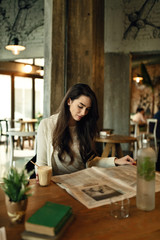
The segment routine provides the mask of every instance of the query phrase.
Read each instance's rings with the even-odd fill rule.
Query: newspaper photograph
[[[128,198],[132,197],[136,195],[136,175],[137,167],[129,165],[124,166],[107,168],[93,167],[82,170],[74,173],[61,175],[57,176],[52,176],[52,181],[62,188],[63,188],[70,194],[88,208],[93,208],[104,205],[110,204],[110,199],[117,201],[121,199],[121,197]],[[160,174],[156,174],[156,191],[160,191]]]

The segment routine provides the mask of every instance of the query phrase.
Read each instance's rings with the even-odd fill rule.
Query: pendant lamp
[[[137,82],[137,83],[141,83],[143,81],[143,77],[141,75],[137,74],[135,74],[137,75],[133,77],[133,80]]]
[[[12,52],[14,55],[18,55],[20,52],[21,51],[25,50],[25,47],[20,45],[19,46],[19,42],[18,38],[14,38],[11,42],[11,44],[10,44],[5,47],[7,50],[12,51]]]

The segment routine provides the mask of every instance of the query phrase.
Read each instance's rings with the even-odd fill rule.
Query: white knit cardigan
[[[58,115],[59,114],[54,114],[56,115],[53,115],[48,118],[42,120],[38,128],[37,139],[37,163],[40,167],[41,166],[45,165],[52,166],[53,171],[53,175],[63,174],[70,173],[83,169],[87,167],[87,163],[85,166],[82,160],[79,152],[77,135],[75,131],[75,127],[70,127],[70,131],[73,141],[72,150],[74,151],[75,155],[74,159],[74,163],[69,165],[70,159],[71,158],[67,155],[65,156],[65,160],[63,163],[59,160],[57,151],[54,151],[54,155],[53,152],[52,139],[53,131],[56,126]],[[115,166],[114,161],[115,157],[112,157],[108,158],[103,158],[99,160],[96,164],[96,166],[101,167],[110,167]]]

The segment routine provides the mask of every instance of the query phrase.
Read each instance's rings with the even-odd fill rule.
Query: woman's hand
[[[119,158],[115,158],[115,165],[136,165],[136,161],[128,155],[127,155],[123,157],[118,159]]]
[[[109,158],[97,157],[99,156],[94,157],[93,159],[91,158],[87,161],[86,166],[89,167],[95,166],[100,167],[110,167],[110,159],[111,159],[112,167],[113,165],[113,161],[112,159],[114,159],[114,162],[116,166],[123,165],[136,165],[136,161],[128,155],[123,157],[118,159],[119,158],[115,158],[115,160],[113,157]]]

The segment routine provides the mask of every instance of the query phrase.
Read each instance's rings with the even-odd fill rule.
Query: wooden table
[[[35,123],[39,122],[38,121],[37,119],[25,119],[27,120],[23,119],[25,120],[19,120],[20,126],[20,131],[34,131],[35,129]]]
[[[29,198],[26,219],[32,214],[47,201],[51,201],[57,203],[69,205],[73,208],[75,218],[71,224],[67,229],[61,239],[62,240],[119,240],[156,240],[160,239],[160,225],[159,221],[160,217],[160,192],[156,193],[156,206],[155,210],[149,212],[141,211],[136,208],[136,202],[135,197],[130,199],[131,206],[130,207],[130,217],[126,219],[114,219],[110,214],[110,209],[109,205],[99,207],[92,209],[88,209],[83,205],[75,199],[64,190],[59,187],[55,183],[51,183],[49,187],[40,187],[34,179],[30,180],[35,192],[33,196]],[[20,234],[25,229],[23,224],[12,225],[9,221],[6,211],[4,200],[4,194],[0,188],[0,227],[5,226],[7,233],[7,240],[21,240]]]
[[[17,121],[20,123],[20,131],[23,132],[34,132],[35,130],[35,123],[39,122],[38,121],[37,119],[26,119],[26,120],[21,119]],[[23,149],[24,147],[24,141],[27,140],[29,144],[29,148],[30,146],[33,150],[34,146],[34,137],[23,137],[22,143],[19,137],[17,144],[17,145],[22,147],[20,148]],[[31,142],[32,140],[32,144],[31,146]]]
[[[96,137],[95,141],[98,142],[106,143],[106,144],[103,150],[102,157],[108,157],[111,149],[111,156],[115,156],[119,157],[119,158],[124,156],[123,152],[121,148],[121,143],[132,143],[138,140],[134,137],[121,135],[111,134],[113,135],[108,136],[101,138],[103,137]]]

